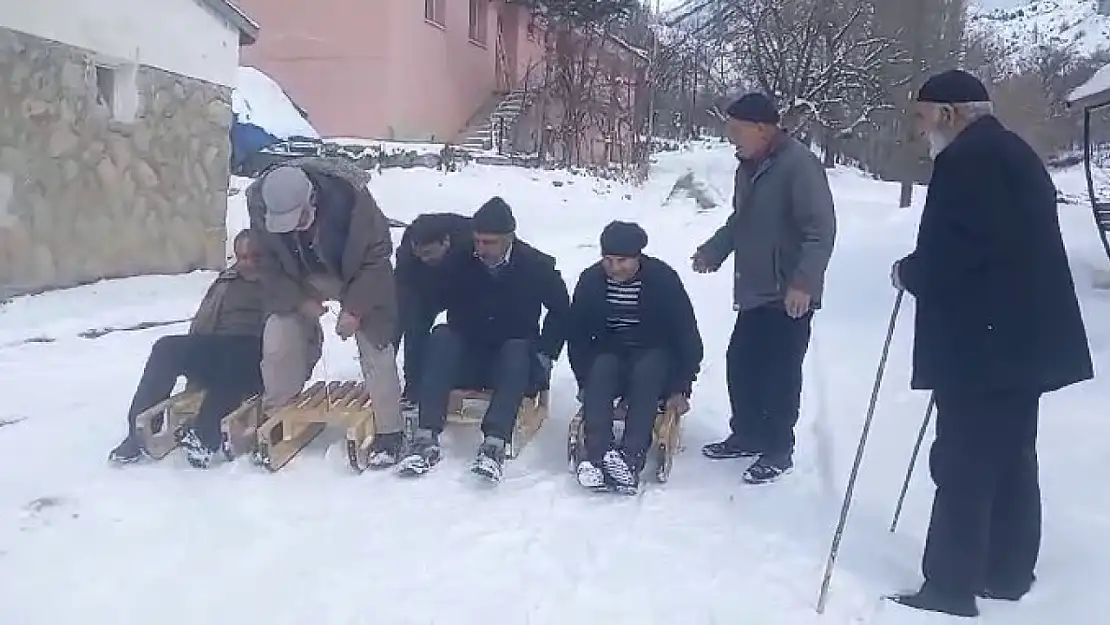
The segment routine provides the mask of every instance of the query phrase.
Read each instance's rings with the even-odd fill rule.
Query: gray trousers
[[[323,336],[319,320],[295,312],[269,315],[264,326],[261,369],[263,384],[263,410],[268,416],[275,409],[288,404],[304,387],[322,353]],[[380,433],[395,433],[405,430],[400,407],[401,390],[395,351],[391,344],[380,350],[360,331],[355,334],[362,372],[373,403],[375,418],[375,429]],[[335,299],[338,295],[338,284],[328,278],[314,276],[310,281],[312,287],[322,295],[322,299]]]

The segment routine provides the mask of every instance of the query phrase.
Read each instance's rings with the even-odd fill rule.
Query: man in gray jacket
[[[731,406],[730,435],[724,440],[703,446],[703,454],[713,459],[753,457],[757,459],[743,474],[748,483],[766,483],[776,479],[793,468],[794,428],[799,415],[803,361],[808,347],[813,312],[820,307],[825,273],[833,249],[836,227],[834,203],[822,162],[805,146],[779,128],[779,114],[773,103],[764,95],[755,93],[743,96],[728,108],[727,132],[740,162],[736,175],[732,214],[724,225],[692,255],[693,269],[701,274],[716,271],[734,253],[734,309],[739,312],[726,355],[726,374]]]

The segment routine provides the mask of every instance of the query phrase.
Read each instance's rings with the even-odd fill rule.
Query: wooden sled
[[[223,452],[227,460],[231,461],[240,456],[253,453],[256,449],[257,429],[262,417],[261,400],[260,396],[256,395],[247,399],[236,409],[224,417],[221,421],[221,428],[223,443]]]
[[[536,434],[549,415],[548,390],[538,392],[534,398],[525,397],[518,411],[511,439],[506,446],[506,458],[515,459]],[[488,391],[465,389],[456,389],[450,395],[448,411],[448,423],[471,426],[480,425],[492,394]]]
[[[255,459],[271,471],[278,471],[315,438],[329,425],[340,424],[346,428],[346,444],[349,464],[357,473],[365,470],[368,464],[369,448],[375,435],[374,417],[369,394],[362,383],[353,381],[341,382],[334,381],[329,383],[317,382],[297,395],[289,404],[279,409],[257,428]]]
[[[667,410],[662,404],[654,420],[652,449],[649,453],[649,461],[655,461],[655,477],[658,482],[665,483],[669,478],[673,463],[673,458],[678,449],[680,441],[681,419],[689,410],[689,404],[685,403],[676,410]],[[584,415],[581,407],[569,424],[568,433],[568,463],[571,473],[576,473],[579,462],[585,457]],[[624,421],[627,407],[623,401],[616,406],[614,413],[615,421]]]
[[[148,456],[155,460],[161,460],[179,445],[179,431],[194,420],[204,396],[204,390],[191,390],[187,388],[137,415],[135,425],[135,430],[140,446]]]

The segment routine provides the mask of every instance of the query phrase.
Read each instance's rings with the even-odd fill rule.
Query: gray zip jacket
[[[836,223],[834,204],[826,173],[821,161],[803,144],[784,133],[778,138],[769,155],[757,163],[743,162],[737,167],[732,213],[724,225],[698,249],[698,253],[711,269],[716,270],[734,252],[734,309],[744,311],[771,304],[781,306],[788,288],[795,287],[810,295],[813,309],[820,308],[826,271],[834,246]]]

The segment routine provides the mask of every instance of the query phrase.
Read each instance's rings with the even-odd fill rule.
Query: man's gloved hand
[[[900,291],[906,290],[900,274],[901,264],[901,259],[892,265],[890,276],[891,282],[893,287]]]

